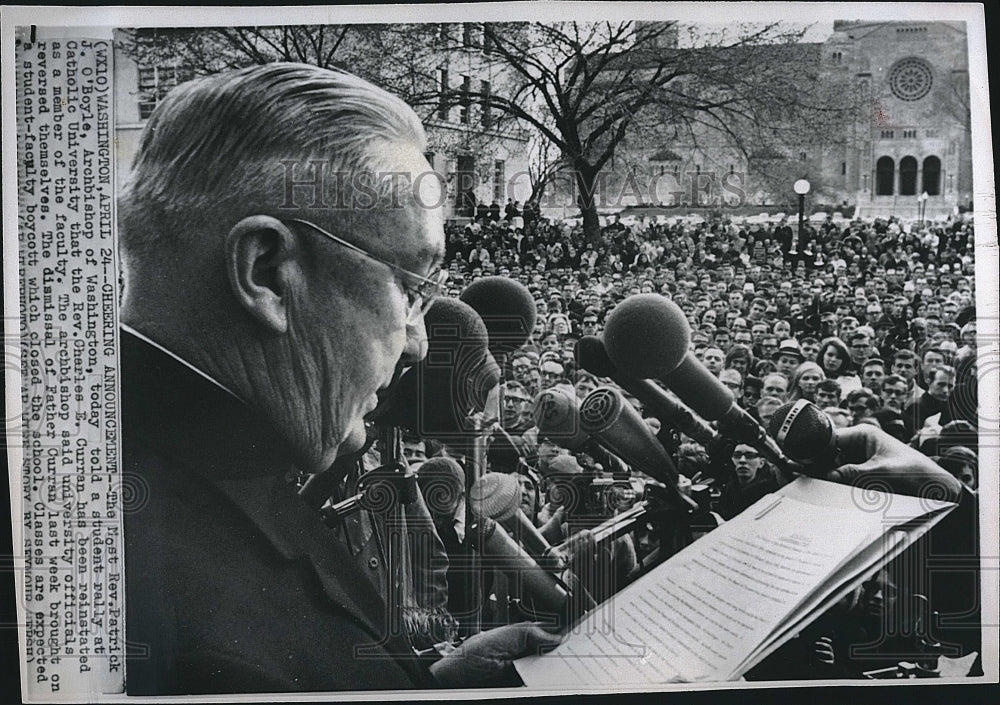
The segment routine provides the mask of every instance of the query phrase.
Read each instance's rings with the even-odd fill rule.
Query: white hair
[[[353,75],[302,64],[274,63],[198,79],[178,86],[165,97],[147,124],[132,169],[119,198],[120,237],[124,254],[139,254],[150,246],[189,237],[198,231],[223,230],[250,214],[296,215],[288,212],[287,171],[294,162],[300,167],[292,175],[298,183],[314,177],[300,168],[310,164],[331,174],[355,176],[389,172],[403,145],[410,145],[420,154],[426,147],[426,135],[415,113],[402,100]],[[345,202],[344,191],[352,181],[329,179],[323,201],[329,209]],[[295,207],[316,208],[315,199],[310,195]],[[379,184],[378,199],[399,184]],[[352,217],[351,208],[344,208],[338,217]]]

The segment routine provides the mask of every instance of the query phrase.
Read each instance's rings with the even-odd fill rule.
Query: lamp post
[[[805,195],[810,191],[811,185],[809,181],[805,179],[798,179],[793,185],[793,189],[798,196],[798,232],[797,241],[801,236],[804,225],[804,203]]]

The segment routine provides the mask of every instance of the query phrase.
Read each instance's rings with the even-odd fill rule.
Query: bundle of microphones
[[[673,459],[619,388],[629,393],[665,427],[673,428],[705,446],[722,441],[751,445],[785,475],[819,473],[831,466],[836,452],[833,429],[826,415],[806,401],[787,404],[773,415],[769,432],[738,404],[732,393],[689,351],[690,327],[683,312],[670,300],[656,294],[638,294],[624,300],[607,316],[603,337],[585,336],[577,342],[576,355],[580,367],[617,385],[598,387],[582,400],[557,388],[542,391],[535,399],[534,416],[540,435],[572,452],[610,452],[653,480],[656,501],[675,516],[696,513],[700,504],[679,487],[680,478]],[[535,326],[535,300],[523,285],[506,277],[485,277],[468,286],[459,299],[438,298],[424,317],[429,340],[426,358],[402,374],[376,413],[375,422],[383,427],[396,427],[467,450],[504,430],[499,420],[506,358],[526,344]],[[573,567],[579,555],[635,526],[651,498],[636,497],[637,504],[553,547],[520,509],[520,488],[515,478],[497,473],[484,473],[471,462],[466,470],[466,494],[473,522],[468,532],[485,561],[515,575],[536,612],[571,618],[591,605],[584,589],[574,594]]]

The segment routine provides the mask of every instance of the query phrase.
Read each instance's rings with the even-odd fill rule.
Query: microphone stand
[[[481,548],[483,544],[483,537],[476,534],[484,531],[484,528],[471,511],[471,504],[468,500],[470,491],[484,473],[487,460],[486,438],[483,433],[483,416],[477,413],[471,416],[471,435],[466,465],[466,491],[465,514],[466,540],[472,548],[471,556],[472,586],[473,596],[478,598],[479,608],[472,617],[470,628],[470,635],[482,631],[483,610],[486,599],[484,592],[484,586]]]

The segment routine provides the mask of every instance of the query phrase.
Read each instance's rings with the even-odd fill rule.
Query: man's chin
[[[361,450],[367,445],[368,437],[366,426],[363,420],[358,419],[352,426],[338,448],[337,456],[341,457],[355,453]]]

